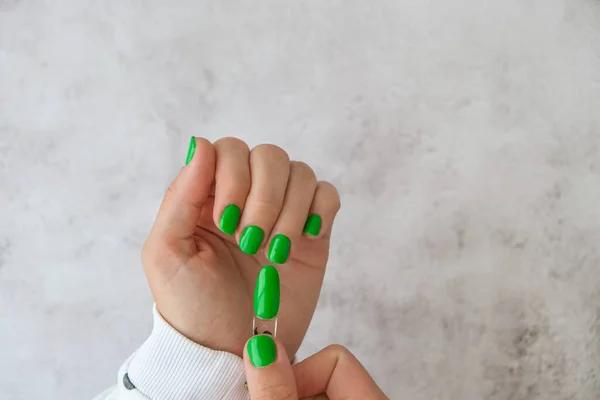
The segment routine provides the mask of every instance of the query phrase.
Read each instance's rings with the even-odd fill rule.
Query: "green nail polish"
[[[187,155],[186,160],[186,165],[188,165],[191,161],[192,160],[195,153],[196,147],[196,140],[194,136],[192,136],[190,141]]]
[[[279,264],[283,264],[287,261],[291,247],[291,243],[290,239],[286,235],[278,234],[272,239],[269,250],[268,255],[269,260],[275,263]]]
[[[256,316],[262,319],[271,319],[276,317],[278,313],[280,304],[280,281],[279,274],[276,268],[270,265],[267,265],[261,269],[258,275],[255,287],[254,300],[254,311]]]
[[[240,208],[232,203],[226,207],[221,217],[220,222],[220,229],[225,233],[229,235],[233,235],[236,229],[240,218],[241,212]]]
[[[308,217],[304,227],[304,233],[305,233],[312,236],[317,236],[320,232],[322,224],[322,220],[320,216],[316,214],[313,214]]]
[[[260,227],[256,226],[247,226],[243,231],[240,239],[239,246],[242,251],[247,254],[253,255],[257,253],[263,241],[264,237],[264,231]]]
[[[259,368],[268,366],[275,362],[277,355],[275,342],[271,336],[265,335],[261,335],[259,336],[255,336],[250,339],[247,345],[248,355],[253,366]]]

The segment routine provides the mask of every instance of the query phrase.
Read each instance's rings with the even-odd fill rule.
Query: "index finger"
[[[293,366],[299,398],[311,397],[324,393],[331,399],[364,400],[381,400],[388,399],[366,370],[350,351],[340,345],[332,345],[301,362]]]

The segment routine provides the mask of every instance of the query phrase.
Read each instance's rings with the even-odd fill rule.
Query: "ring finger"
[[[288,259],[291,251],[292,243],[296,243],[302,233],[313,199],[317,185],[317,180],[314,172],[311,167],[302,162],[293,161],[290,166],[290,176],[288,182],[284,203],[277,222],[274,227],[270,244],[267,255],[270,261],[279,264],[284,264]]]

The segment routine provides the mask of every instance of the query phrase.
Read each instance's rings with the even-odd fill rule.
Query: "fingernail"
[[[186,159],[186,165],[188,165],[191,161],[193,158],[196,148],[196,141],[194,136],[192,136],[190,140],[188,151]]]
[[[308,217],[304,227],[304,233],[305,233],[312,236],[318,236],[320,232],[322,224],[322,220],[320,216],[316,214],[313,214]]]
[[[225,233],[229,235],[233,235],[237,227],[240,217],[241,211],[239,207],[233,204],[226,207],[221,217],[220,222],[220,229]]]
[[[289,254],[291,246],[291,241],[286,235],[279,234],[274,236],[271,242],[269,250],[268,255],[269,260],[275,263],[279,264],[283,264],[287,261]]]
[[[267,335],[253,336],[248,342],[247,347],[249,357],[253,366],[259,368],[271,365],[276,359],[277,355],[275,342],[274,342],[273,338]]]
[[[261,245],[264,238],[264,231],[260,227],[256,226],[247,226],[243,231],[240,239],[239,246],[242,251],[247,254],[253,255],[257,253]]]
[[[280,280],[278,271],[274,266],[268,265],[261,269],[258,275],[255,287],[254,300],[254,311],[256,316],[262,319],[271,319],[276,317],[278,313],[280,304]]]

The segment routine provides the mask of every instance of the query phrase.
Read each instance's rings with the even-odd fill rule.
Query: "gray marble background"
[[[323,295],[301,355],[305,356],[334,341],[346,345],[358,355],[392,399],[410,400],[595,399],[600,397],[600,4],[595,0],[391,0],[215,1],[193,0],[0,0],[0,399],[87,399],[115,381],[117,368],[150,332],[152,302],[140,265],[139,252],[166,187],[184,161],[188,136],[239,136],[253,145],[268,141],[285,147],[292,157],[312,163],[321,178],[337,183],[343,199]]]

